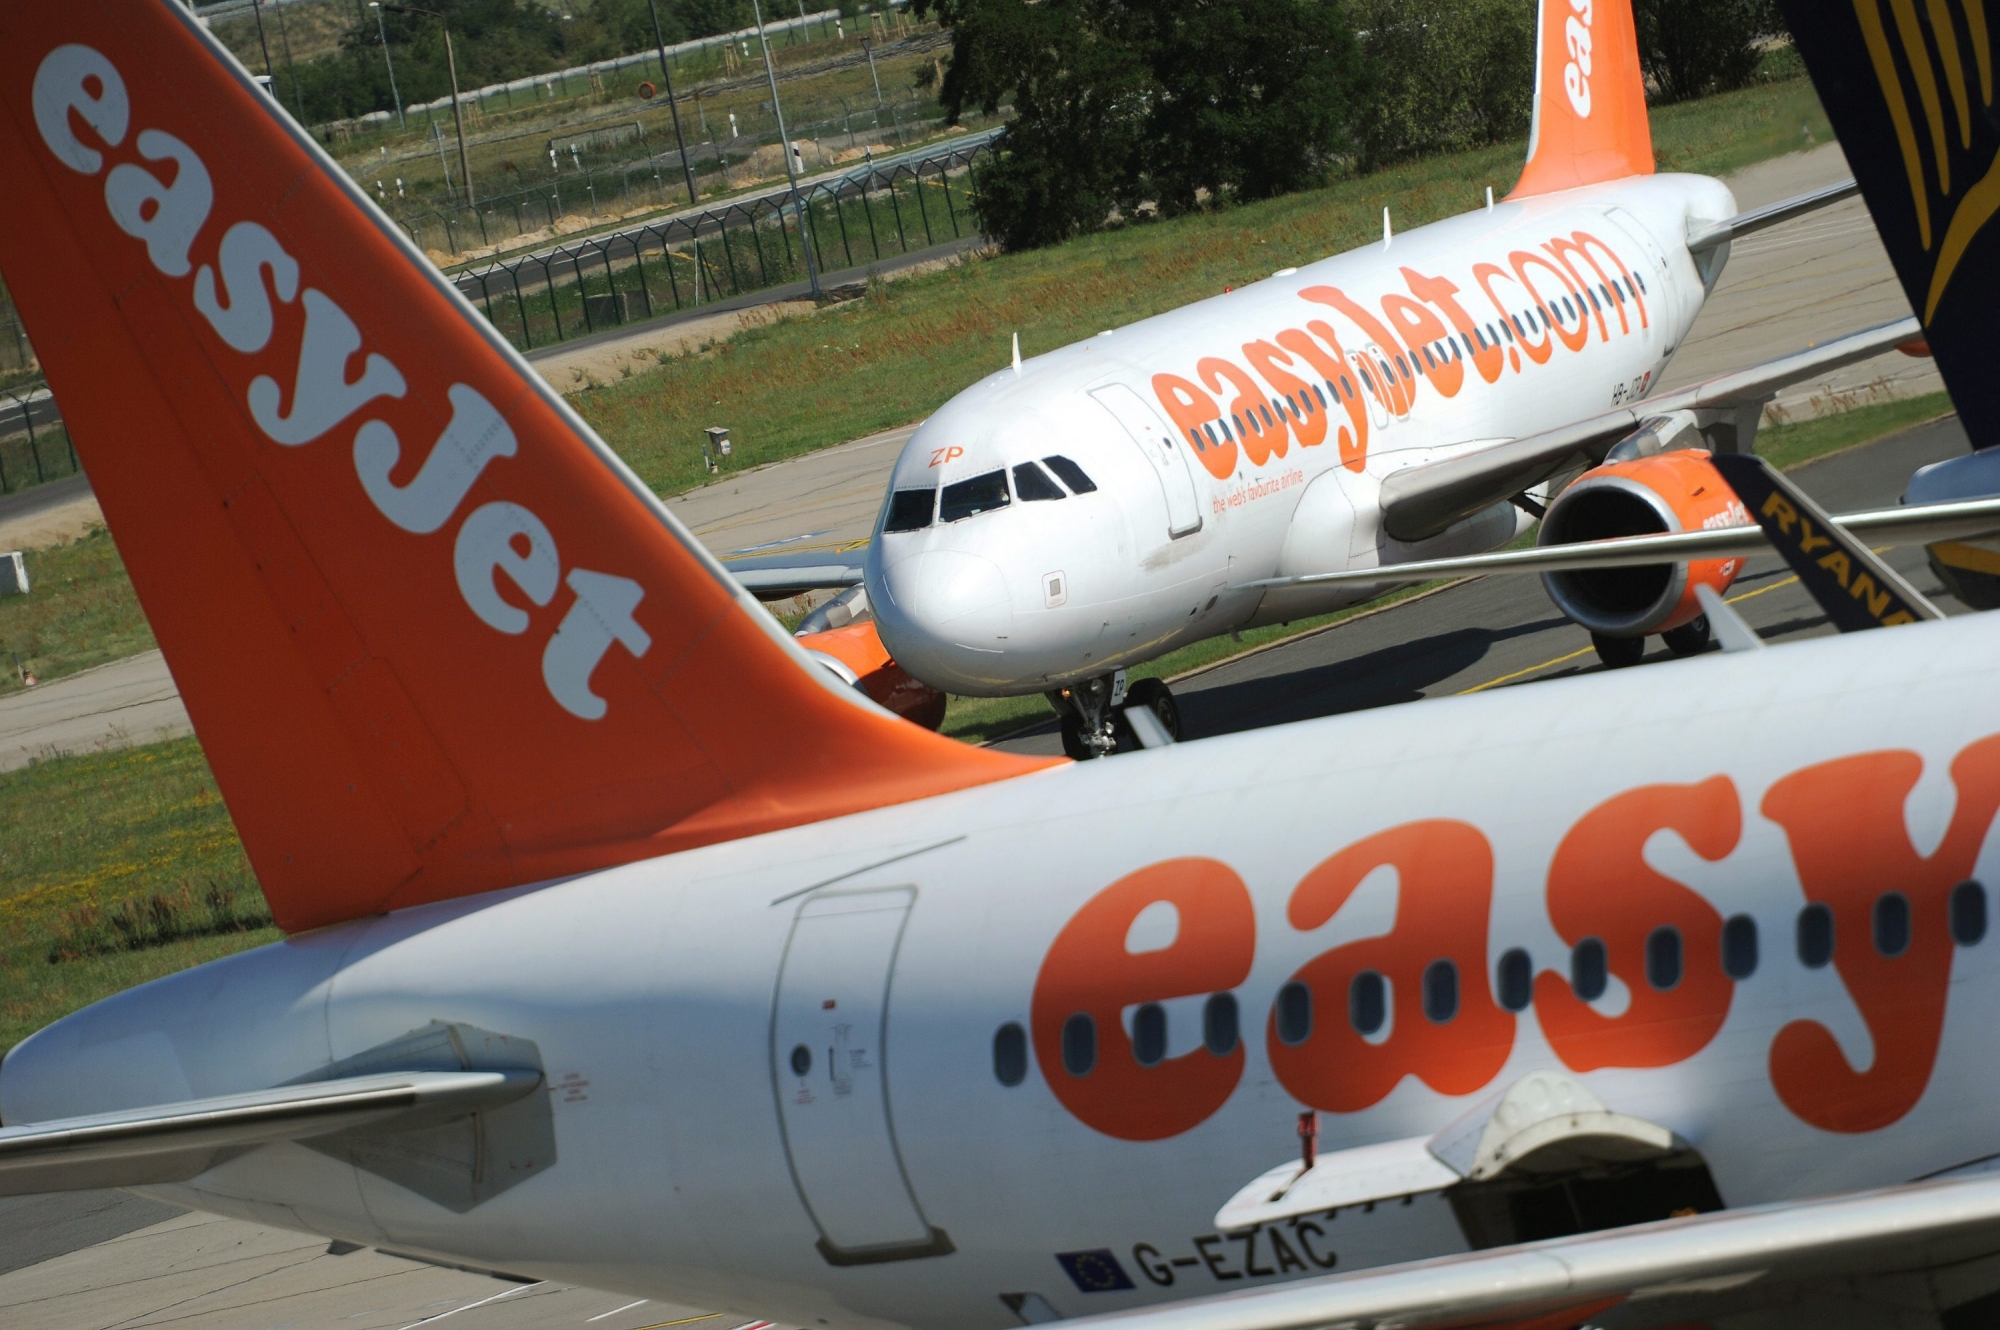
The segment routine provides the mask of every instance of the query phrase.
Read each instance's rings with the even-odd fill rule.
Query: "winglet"
[[[815,667],[629,471],[182,7],[143,0],[0,7],[0,265],[66,413],[72,436],[279,925],[293,931],[418,903],[539,881],[964,788],[1038,766],[942,739],[870,706]]]
[[[1652,173],[1655,168],[1631,0],[1539,0],[1535,100],[1527,163],[1509,199],[1542,195],[1579,186]]]

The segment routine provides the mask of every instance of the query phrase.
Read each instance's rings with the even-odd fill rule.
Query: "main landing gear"
[[[1060,716],[1063,751],[1074,760],[1085,760],[1123,751],[1161,746],[1179,740],[1181,726],[1178,707],[1168,686],[1157,678],[1142,679],[1127,686],[1124,670],[1046,694]]]
[[[1708,650],[1713,640],[1710,623],[1704,614],[1680,626],[1660,634],[1661,640],[1671,654],[1677,657],[1693,656]],[[1591,635],[1592,643],[1601,662],[1608,668],[1621,668],[1640,663],[1645,653],[1645,637],[1616,637],[1593,631]]]

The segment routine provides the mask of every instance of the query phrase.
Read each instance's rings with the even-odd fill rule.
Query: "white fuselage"
[[[0,1115],[12,1125],[305,1080],[439,1023],[460,1028],[460,1044],[541,1066],[540,1134],[496,1134],[481,1151],[386,1147],[368,1168],[293,1144],[262,1147],[158,1194],[189,1205],[449,1260],[816,1326],[997,1327],[1019,1323],[1001,1296],[1035,1294],[1064,1317],[1462,1249],[1450,1208],[1433,1198],[1222,1240],[1211,1218],[1237,1188],[1294,1152],[1298,1109],[1322,1109],[1321,1154],[1430,1132],[1531,1070],[1568,1068],[1615,1110],[1665,1125],[1700,1152],[1730,1207],[1911,1179],[2000,1154],[2000,936],[1953,942],[1945,904],[1955,884],[2000,870],[1986,842],[2000,783],[2000,620],[1979,617],[1690,660],[1673,666],[1314,721],[1086,764],[549,884],[357,920],[184,972],[85,1009],[19,1045],[0,1072]],[[1610,987],[1587,1005],[1570,994],[1571,948],[1587,934],[1609,940]],[[1386,975],[1389,1020],[1365,1039],[1349,1027],[1349,971]],[[1808,899],[1834,906],[1833,963],[1810,969],[1793,940]],[[1164,1062],[1140,1066],[1119,1027],[1154,1000],[1166,1013]],[[1740,914],[1758,930],[1754,973],[1723,976],[1714,930]],[[1684,941],[1672,980],[1656,993],[1633,940],[1670,925]],[[1302,1045],[1282,1042],[1273,1002],[1295,979],[1312,989],[1312,1032]],[[1516,947],[1531,957],[1533,1002],[1517,1013],[1499,1008],[1496,966]],[[1442,958],[1457,967],[1457,1011],[1423,1011],[1415,977]],[[1868,924],[1892,889],[1908,900],[1906,937],[1879,955]],[[1072,1075],[1062,1029],[1095,1010],[1095,1060]],[[1201,1043],[1218,992],[1236,1009],[1241,1040],[1212,1052]],[[475,1193],[469,1204],[425,1199],[424,1168]],[[1030,1032],[1003,1085],[995,1054],[1009,1024]]]
[[[1684,244],[1689,223],[1733,214],[1729,190],[1710,178],[1663,174],[1582,188],[1460,215],[1075,344],[994,374],[945,403],[905,445],[865,568],[883,640],[900,663],[926,682],[966,695],[1004,695],[1046,690],[1110,672],[1217,633],[1324,612],[1374,596],[1381,588],[1355,584],[1268,592],[1243,585],[1264,578],[1369,567],[1498,548],[1528,525],[1522,510],[1502,503],[1416,545],[1383,532],[1378,491],[1391,472],[1582,420],[1645,396],[1694,321],[1721,261],[1698,270]],[[1050,457],[1068,458],[1096,489],[1049,485]]]

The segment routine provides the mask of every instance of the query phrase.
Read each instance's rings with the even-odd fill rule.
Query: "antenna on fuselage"
[[[1018,331],[1012,335],[1012,370],[1018,376],[1021,371],[1021,358]]]
[[[1383,242],[1385,250],[1390,247],[1392,236],[1390,213],[1388,206],[1383,208]]]
[[[1486,187],[1486,208],[1489,213],[1494,209],[1494,199],[1492,187],[1490,185]]]

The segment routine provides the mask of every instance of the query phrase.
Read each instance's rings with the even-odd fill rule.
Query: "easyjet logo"
[[[1565,21],[1564,38],[1568,58],[1563,71],[1564,89],[1574,113],[1580,118],[1588,118],[1591,112],[1591,94],[1589,81],[1591,70],[1593,0],[1569,0],[1572,12]]]
[[[1620,792],[1584,814],[1565,834],[1548,863],[1543,894],[1549,922],[1571,951],[1568,977],[1490,935],[1496,863],[1488,835],[1464,821],[1432,818],[1383,829],[1329,855],[1291,887],[1281,921],[1264,936],[1245,880],[1218,859],[1184,858],[1149,865],[1106,887],[1076,912],[1051,943],[1032,990],[1031,1023],[1038,1063],[1054,1096],[1086,1126],[1122,1140],[1160,1140],[1200,1125],[1233,1095],[1247,1067],[1235,1006],[1260,944],[1299,958],[1270,999],[1263,1040],[1270,1068],[1289,1095],[1318,1110],[1352,1114],[1376,1105],[1412,1076],[1440,1095],[1467,1096],[1493,1084],[1513,1053],[1519,1021],[1532,1009],[1553,1054],[1572,1070],[1667,1067],[1691,1059],[1714,1041],[1758,959],[1754,916],[1733,915],[1646,862],[1647,842],[1670,831],[1703,861],[1722,863],[1739,848],[1747,818],[1742,794],[1727,775],[1689,784],[1657,784]],[[1958,798],[1947,831],[1929,856],[1912,846],[1903,811],[1924,767],[1917,753],[1887,750],[1837,759],[1789,773],[1766,790],[1757,811],[1783,831],[1802,892],[1800,963],[1833,967],[1867,1028],[1873,1057],[1857,1066],[1824,1022],[1802,1014],[1776,1027],[1765,1054],[1766,1071],[1777,1098],[1801,1120],[1827,1132],[1866,1133],[1899,1121],[1924,1095],[1940,1047],[1956,949],[1986,934],[1986,896],[1969,878],[2000,805],[2000,735],[1968,744],[1949,768]],[[1379,868],[1396,872],[1397,902],[1391,931],[1314,952],[1308,944]],[[1225,1036],[1167,1057],[1163,1005],[1181,1000],[1226,1009]],[[1141,922],[1165,911],[1173,927],[1134,945]],[[1622,1009],[1597,1003],[1614,978],[1625,989]]]
[[[1550,362],[1559,347],[1570,353],[1650,326],[1645,285],[1612,248],[1595,235],[1581,230],[1505,255],[1505,264],[1478,262],[1469,272],[1477,297],[1450,279],[1404,267],[1398,270],[1408,293],[1391,291],[1370,305],[1331,285],[1313,285],[1297,292],[1317,316],[1240,346],[1240,360],[1213,354],[1197,359],[1191,376],[1159,372],[1151,379],[1156,398],[1205,469],[1219,481],[1233,477],[1241,460],[1259,468],[1298,449],[1335,443],[1341,464],[1359,473],[1368,454],[1372,412],[1405,417],[1428,389],[1454,399],[1475,377],[1486,385]]]
[[[54,49],[38,65],[31,105],[43,143],[66,168],[83,176],[104,176],[103,204],[117,227],[142,245],[153,268],[172,280],[226,349],[258,370],[243,393],[247,414],[264,437],[285,448],[324,447],[337,431],[351,440],[353,478],[385,522],[407,534],[436,539],[434,557],[449,561],[465,610],[495,632],[516,637],[529,631],[530,615],[516,601],[546,608],[566,585],[575,598],[541,649],[541,678],[554,701],[579,719],[600,720],[608,705],[590,686],[591,675],[615,643],[642,657],[652,642],[633,617],[644,590],[630,578],[564,565],[554,533],[528,505],[498,499],[461,514],[473,486],[493,463],[517,455],[519,443],[504,417],[481,392],[462,382],[446,387],[452,417],[406,483],[391,478],[406,467],[403,441],[370,407],[408,392],[404,370],[380,353],[362,354],[358,378],[351,370],[368,339],[339,303],[305,282],[300,263],[268,229],[254,221],[211,218],[215,197],[209,166],[185,141],[158,127],[134,128],[127,85],[116,67],[95,48],[73,44]],[[279,306],[293,307],[303,316],[296,338],[277,335]]]

